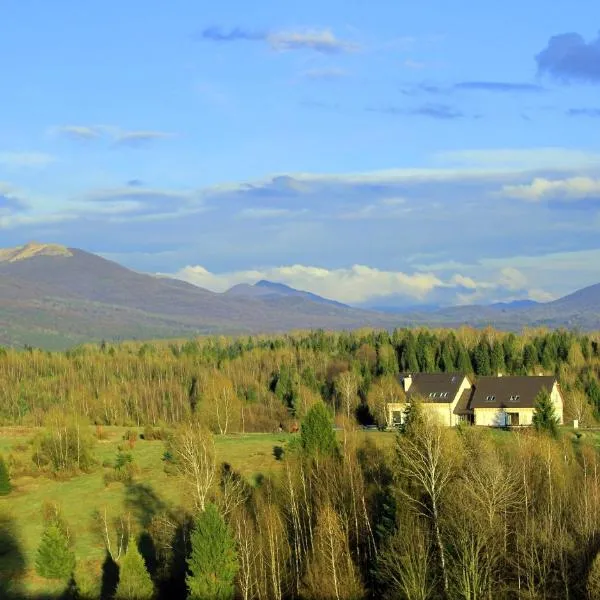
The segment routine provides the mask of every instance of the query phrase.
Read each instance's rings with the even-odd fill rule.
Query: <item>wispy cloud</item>
[[[7,152],[3,153],[0,153],[0,166],[11,168],[35,168],[44,167],[56,161],[55,157],[46,153],[32,152]]]
[[[307,211],[303,209],[296,210],[285,208],[261,207],[255,207],[251,208],[242,209],[238,214],[239,218],[256,219],[275,219],[293,217],[306,213]]]
[[[427,103],[420,106],[408,108],[392,106],[382,107],[367,107],[367,111],[395,116],[406,115],[422,116],[439,120],[454,120],[467,117],[464,113],[458,109],[449,105],[441,104]]]
[[[546,91],[544,87],[537,84],[526,82],[479,81],[463,81],[446,85],[428,82],[423,82],[402,87],[401,93],[408,96],[414,96],[423,94],[440,95],[448,95],[458,92],[484,92],[505,94],[514,93],[541,93]]]
[[[337,68],[320,68],[318,69],[312,69],[304,71],[301,75],[306,79],[324,81],[329,81],[336,80],[347,77],[349,75],[347,71],[343,69]]]
[[[100,126],[70,125],[61,126],[55,127],[51,129],[52,133],[73,139],[83,141],[96,139],[102,137],[105,132],[104,128]]]
[[[575,82],[600,83],[600,36],[588,42],[579,33],[569,32],[551,37],[547,45],[535,58],[539,72],[547,74],[562,82]]]
[[[600,108],[572,108],[567,111],[567,116],[580,116],[598,118],[600,117]]]
[[[596,179],[589,177],[574,177],[570,178],[555,180],[551,180],[544,178],[535,178],[530,184],[512,185],[507,185],[502,188],[503,195],[522,200],[538,202],[545,199],[578,200],[590,198],[598,199],[600,196],[600,179]]]
[[[269,34],[267,40],[273,49],[279,51],[302,50],[312,50],[320,53],[329,54],[335,54],[345,52],[349,52],[358,50],[359,46],[355,43],[337,38],[330,30],[326,29],[319,30],[317,29],[310,30],[300,31],[282,31]]]
[[[125,130],[119,127],[111,125],[64,125],[50,128],[50,133],[78,141],[110,140],[117,147],[140,147],[148,144],[154,141],[174,137],[174,134],[166,132],[153,130]]]
[[[211,26],[203,30],[197,37],[206,40],[216,42],[254,41],[258,41],[265,40],[267,36],[266,32],[253,31],[239,27],[233,28],[227,31],[218,26]]]
[[[114,139],[114,145],[122,147],[139,147],[148,145],[150,143],[160,140],[168,139],[174,136],[173,134],[159,131],[126,131],[121,133]]]
[[[272,50],[280,52],[298,50],[310,50],[324,54],[334,54],[359,50],[358,44],[338,38],[330,29],[305,29],[285,30],[266,32],[254,31],[239,27],[228,30],[216,26],[212,26],[203,30],[197,37],[202,40],[219,43],[227,43],[244,41],[253,42],[266,42]]]
[[[497,81],[466,81],[457,83],[452,88],[456,90],[480,91],[506,93],[515,92],[530,92],[537,93],[545,91],[543,87],[539,85],[531,83],[499,82]]]

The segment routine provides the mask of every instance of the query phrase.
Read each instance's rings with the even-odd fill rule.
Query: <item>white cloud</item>
[[[241,210],[238,214],[239,217],[253,219],[271,219],[295,216],[308,212],[302,209],[296,210],[281,208],[255,207],[257,208],[248,208]]]
[[[575,200],[600,195],[600,179],[596,179],[589,177],[574,177],[565,179],[551,180],[544,178],[534,178],[530,184],[514,185],[505,185],[502,189],[502,194],[516,199],[537,202],[547,198],[571,200]]]
[[[0,153],[0,166],[5,166],[9,168],[27,168],[44,167],[56,161],[56,158],[48,154],[36,152],[9,152],[7,153]]]
[[[189,266],[177,272],[174,276],[199,286],[215,291],[222,292],[239,283],[254,283],[262,279],[286,283],[295,288],[311,292],[343,302],[357,304],[374,298],[397,294],[405,295],[417,299],[424,299],[434,288],[448,286],[432,273],[419,273],[409,274],[393,271],[386,271],[362,265],[354,265],[350,268],[328,269],[313,266],[293,265],[254,270],[240,271],[218,274],[212,273],[202,266]]]
[[[537,148],[472,149],[466,150],[440,152],[434,155],[434,160],[440,163],[451,164],[461,167],[470,166],[468,167],[482,166],[488,168],[516,170],[540,169],[545,168],[557,168],[580,169],[594,167],[600,167],[600,153],[561,147],[541,147]]]
[[[155,130],[125,130],[113,125],[63,125],[52,127],[48,130],[50,134],[66,137],[74,140],[87,141],[105,139],[111,139],[116,146],[123,146],[136,147],[144,145],[154,141],[175,137],[172,133]]]
[[[283,51],[305,49],[310,49],[322,53],[330,54],[334,53],[354,51],[358,49],[358,45],[354,43],[339,39],[328,29],[309,29],[302,31],[282,31],[271,33],[266,37],[267,41],[274,50]]]
[[[136,147],[144,145],[157,140],[167,139],[173,137],[173,134],[160,131],[125,131],[118,134],[115,139],[115,144],[119,146],[125,146]]]
[[[331,67],[333,68],[321,68],[311,69],[304,71],[301,75],[305,78],[315,80],[333,80],[343,78],[348,76],[348,72],[343,69],[337,68]]]
[[[56,135],[61,135],[75,139],[82,140],[89,140],[98,138],[102,136],[104,132],[102,126],[69,125],[68,125],[51,128],[50,132]]]

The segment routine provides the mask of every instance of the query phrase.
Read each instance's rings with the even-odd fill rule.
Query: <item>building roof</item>
[[[481,408],[534,408],[536,396],[544,388],[550,393],[556,381],[555,376],[504,376],[498,377],[486,376],[477,378],[475,387],[470,404],[470,409]]]
[[[407,392],[407,396],[420,396],[425,402],[446,403],[451,403],[453,402],[466,375],[459,373],[417,373],[412,375],[412,383]]]
[[[453,411],[454,415],[466,415],[473,414],[473,411],[470,405],[470,403],[474,390],[473,388],[464,389]]]

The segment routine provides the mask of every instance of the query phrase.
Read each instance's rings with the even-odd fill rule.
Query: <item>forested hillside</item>
[[[93,424],[115,425],[170,424],[187,421],[194,413],[216,433],[233,432],[272,431],[282,423],[301,418],[310,406],[322,398],[337,414],[342,412],[364,423],[382,422],[382,405],[402,392],[393,376],[400,372],[458,371],[473,375],[508,374],[557,374],[565,396],[567,418],[577,417],[584,423],[600,411],[600,345],[598,336],[559,331],[529,331],[519,336],[488,330],[483,332],[467,328],[460,330],[426,330],[367,331],[352,333],[326,333],[321,331],[276,337],[200,338],[181,342],[85,346],[64,352],[0,350],[0,420],[5,424],[43,424],[45,414],[54,406],[86,418]],[[223,423],[225,409],[228,423]]]

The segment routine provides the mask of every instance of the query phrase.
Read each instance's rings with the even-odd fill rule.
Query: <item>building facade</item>
[[[537,397],[544,390],[548,391],[560,424],[563,424],[563,398],[557,379],[552,376],[511,376],[479,377],[474,384],[466,375],[458,373],[419,373],[399,376],[406,395],[406,401],[402,403],[391,403],[387,405],[388,427],[396,427],[402,424],[407,404],[413,399],[420,398],[425,411],[443,425],[452,426],[465,422],[480,426],[497,427],[516,427],[531,426]]]

